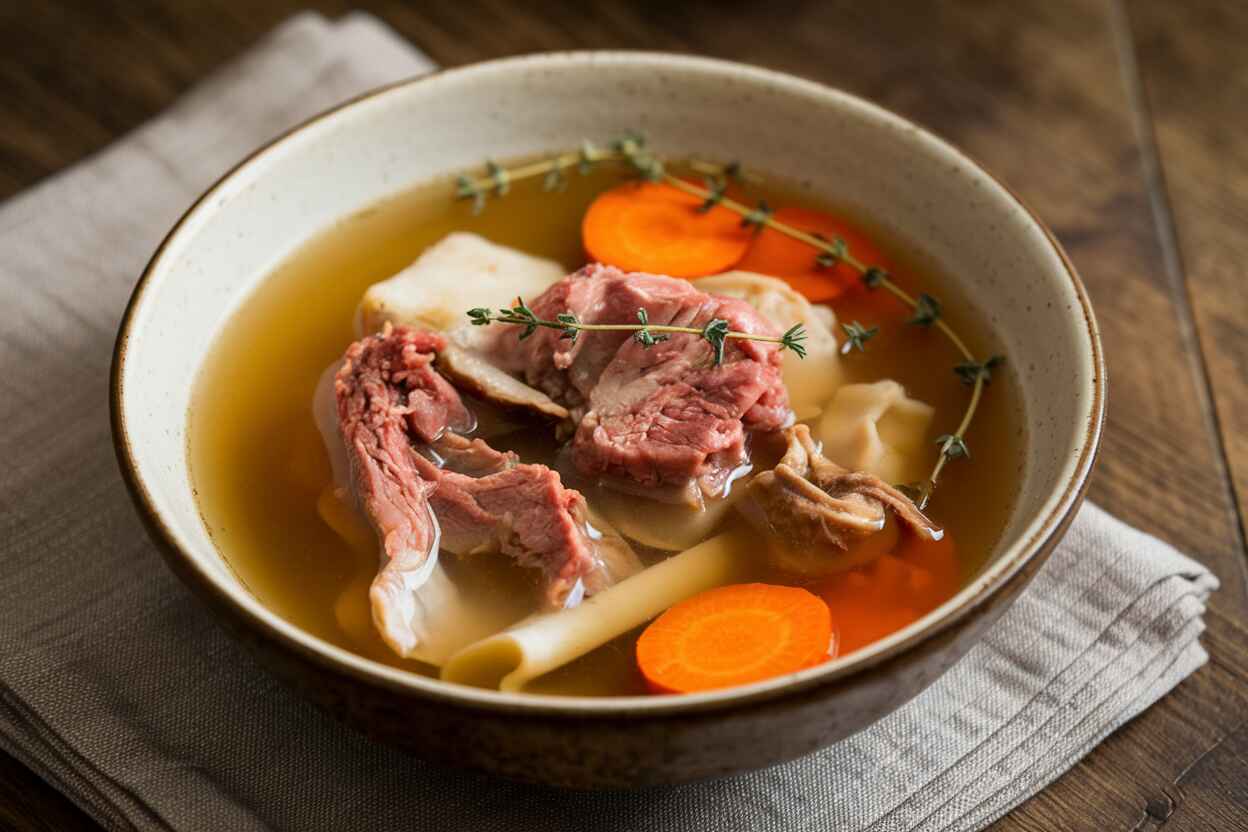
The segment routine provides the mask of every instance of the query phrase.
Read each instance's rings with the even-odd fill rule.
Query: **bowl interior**
[[[954,278],[963,298],[994,326],[1021,384],[1027,439],[1020,494],[991,562],[971,586],[923,620],[866,650],[805,673],[810,676],[846,673],[916,638],[1017,569],[1075,499],[1074,487],[1091,464],[1102,407],[1099,348],[1086,298],[1050,237],[1008,191],[963,155],[924,131],[859,99],[777,73],[702,59],[635,53],[570,53],[506,60],[450,71],[371,95],[310,123],[250,158],[197,202],[159,250],[138,288],[119,341],[114,407],[120,442],[143,500],[191,567],[257,625],[365,676],[430,693],[538,706],[542,697],[515,697],[451,687],[367,661],[303,633],[263,608],[237,581],[215,548],[201,520],[188,475],[186,417],[196,372],[218,331],[261,279],[292,251],[336,221],[421,182],[480,164],[481,160],[538,153],[636,128],[666,153],[746,160],[873,218],[902,239],[923,241],[923,256]],[[559,706],[597,709],[686,707],[775,687],[782,682],[673,700],[559,700]]]

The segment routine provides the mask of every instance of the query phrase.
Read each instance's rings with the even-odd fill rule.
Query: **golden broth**
[[[378,561],[370,545],[349,545],[318,516],[317,500],[332,476],[309,406],[319,377],[353,339],[353,312],[366,287],[407,267],[424,249],[454,230],[472,231],[498,243],[560,261],[571,270],[583,264],[579,221],[594,195],[619,180],[620,173],[603,169],[584,177],[573,176],[562,194],[543,193],[536,183],[519,183],[504,199],[492,199],[483,213],[474,217],[466,203],[451,202],[447,181],[419,188],[349,218],[311,241],[275,270],[231,318],[216,341],[198,379],[189,418],[189,456],[202,516],[224,558],[255,597],[287,620],[328,641],[378,661],[433,676],[433,668],[399,658],[384,645],[369,621],[367,590]],[[955,538],[964,581],[981,566],[999,536],[1015,494],[1022,457],[1022,425],[1018,393],[1007,366],[987,393],[967,438],[975,459],[948,465],[928,513]],[[865,353],[855,352],[842,360],[847,382],[893,378],[937,410],[931,436],[952,432],[963,414],[969,391],[951,371],[961,358],[940,333],[903,324],[910,312],[901,305],[860,296],[833,304],[840,321],[858,320],[882,328]],[[548,693],[599,695],[643,692],[632,654],[634,632],[535,682],[530,689]],[[919,266],[917,256],[878,240],[898,267],[898,281],[911,292],[928,291],[943,299],[947,316],[979,356],[993,353],[984,322],[970,319],[949,283]],[[772,205],[818,203],[801,190],[759,189]],[[499,447],[511,445],[526,457],[541,457],[543,444],[523,441],[530,431],[492,442]],[[508,586],[527,580],[520,570],[500,563],[493,578]]]

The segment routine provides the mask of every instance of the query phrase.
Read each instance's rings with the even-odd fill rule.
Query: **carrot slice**
[[[859,273],[847,264],[840,263],[831,268],[820,268],[816,262],[818,251],[808,244],[767,227],[757,236],[745,255],[737,264],[737,268],[782,278],[796,290],[813,302],[829,301],[861,285]],[[772,218],[795,228],[822,236],[829,240],[842,239],[855,259],[867,265],[875,265],[886,270],[890,268],[875,245],[861,232],[835,216],[806,208],[791,206],[778,209]]]
[[[754,583],[724,586],[706,591],[671,607],[651,623],[638,639],[636,653],[639,667],[651,691],[658,693],[684,693],[740,685],[800,670],[826,659],[831,637],[831,621],[827,605],[805,589],[777,585]]]
[[[833,576],[815,589],[831,609],[836,644],[835,655],[846,655],[893,633],[925,615],[956,593],[960,582],[960,572],[953,540],[947,531],[941,541],[931,541],[911,532],[904,533],[898,546],[892,553],[883,555],[871,563]]]
[[[680,277],[695,277],[718,273],[731,268],[744,254],[751,240],[751,231],[741,227],[741,218],[729,209],[716,207],[707,212],[700,212],[701,200],[664,183],[628,183],[600,194],[591,205],[582,222],[583,243],[591,259],[630,271],[638,271]]]

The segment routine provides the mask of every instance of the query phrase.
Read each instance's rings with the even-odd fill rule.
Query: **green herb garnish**
[[[751,340],[778,344],[781,349],[788,349],[804,359],[806,334],[802,324],[795,324],[779,337],[731,330],[726,319],[713,319],[701,328],[650,324],[647,309],[637,309],[638,324],[586,324],[579,321],[575,314],[569,312],[558,314],[553,321],[540,318],[518,297],[514,307],[495,310],[481,307],[469,310],[467,314],[472,325],[481,326],[497,323],[522,327],[518,340],[529,338],[539,327],[560,330],[562,338],[575,340],[582,331],[627,331],[633,333],[633,339],[645,348],[670,339],[671,334],[678,333],[699,335],[711,345],[716,366],[723,363],[726,341],[730,339]]]
[[[456,197],[472,201],[474,212],[483,209],[488,195],[502,197],[513,181],[541,176],[548,191],[562,185],[565,170],[574,166],[583,174],[602,161],[624,162],[641,180],[664,183],[702,200],[700,211],[723,207],[740,215],[742,226],[758,232],[767,228],[805,243],[814,249],[816,266],[827,269],[844,264],[858,273],[867,289],[883,289],[912,310],[909,324],[940,330],[964,358],[954,371],[973,391],[958,429],[937,439],[941,451],[929,478],[910,487],[919,508],[924,508],[947,461],[969,457],[965,436],[993,370],[1003,359],[999,355],[979,363],[957,332],[943,319],[941,303],[929,294],[910,295],[885,270],[857,259],[843,239],[829,239],[776,220],[770,207],[762,200],[754,207],[726,196],[726,180],[752,181],[737,162],[721,165],[701,160],[686,160],[682,166],[703,176],[705,185],[697,185],[675,175],[646,144],[645,136],[632,130],[601,149],[585,141],[578,150],[557,154],[545,160],[502,170],[491,163],[484,178],[459,177],[456,184]],[[582,325],[569,315],[569,320],[542,321],[524,313],[523,303],[514,308],[494,316],[489,310],[477,309],[468,312],[474,324],[505,323],[526,327],[521,337],[527,337],[537,327],[558,327],[566,338],[575,338],[579,331],[599,329],[627,329],[638,333],[633,337],[644,346],[651,346],[671,331],[699,334],[706,339],[722,362],[723,341],[732,337],[774,342],[803,356],[805,333],[799,324],[778,338],[728,331],[715,320],[702,329],[653,326],[642,320],[638,324]],[[865,342],[876,334],[878,327],[864,328],[856,321],[842,327],[848,338],[841,350],[864,349]]]

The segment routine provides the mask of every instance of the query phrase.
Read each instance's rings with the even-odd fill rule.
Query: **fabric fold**
[[[1204,602],[1218,582],[1205,568],[1163,543],[1087,505],[1050,561],[982,643],[912,703],[853,738],[789,764],[716,782],[630,793],[569,793],[444,769],[372,744],[325,717],[274,681],[223,632],[165,568],[131,509],[113,459],[106,401],[112,339],[130,290],[152,250],[187,205],[223,171],[252,149],[313,114],[373,87],[429,70],[430,61],[372,18],[353,14],[337,22],[302,14],[189,92],[169,112],[96,155],[0,207],[0,322],[0,517],[0,747],[29,766],[110,830],[333,830],[346,829],[533,830],[878,830],[971,830],[986,825],[1052,781],[1103,739],[1201,666]],[[56,443],[45,441],[48,412],[60,418]]]

